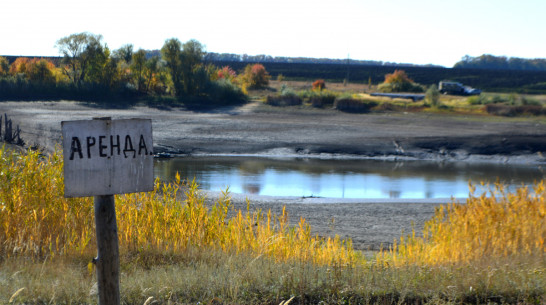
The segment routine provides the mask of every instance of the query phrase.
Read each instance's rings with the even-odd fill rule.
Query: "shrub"
[[[404,70],[396,70],[391,74],[386,74],[384,83],[383,83],[378,86],[378,91],[388,93],[391,92],[423,92],[424,90],[422,86],[413,82],[407,75]]]
[[[334,108],[338,109],[338,110],[346,112],[359,113],[365,113],[367,112],[378,103],[369,101],[370,102],[366,102],[356,99],[347,97],[343,97],[336,100],[334,104]]]
[[[220,79],[211,83],[208,89],[208,94],[210,98],[214,104],[225,105],[238,104],[246,101],[246,97],[240,88],[239,88],[227,79]]]
[[[322,79],[321,79],[314,81],[312,84],[312,90],[316,90],[320,91],[326,88],[325,83],[326,82]]]
[[[405,83],[413,83],[413,80],[409,78],[405,71],[396,69],[393,73],[389,74],[386,74],[385,77],[384,83],[396,83],[400,84]]]
[[[260,88],[267,87],[269,83],[270,75],[262,64],[256,64],[252,65],[248,64],[245,68],[243,73],[241,77],[243,86],[247,88],[253,88],[257,89]]]
[[[426,102],[431,106],[433,107],[437,107],[439,104],[440,93],[436,85],[434,84],[429,87],[430,88],[426,91],[425,98]]]
[[[516,106],[496,104],[487,104],[484,108],[486,113],[499,116],[510,116],[508,117],[519,115],[542,115],[546,114],[546,110],[542,106],[534,105],[528,105]]]
[[[383,83],[379,85],[378,86],[378,90],[379,92],[388,93],[403,92],[420,93],[424,92],[424,90],[422,86],[418,84],[407,84],[387,83]]]
[[[236,73],[232,68],[228,66],[225,66],[223,67],[217,71],[217,78],[219,79],[223,79],[227,80],[232,81],[236,78],[237,74]]]
[[[487,98],[483,95],[475,95],[468,97],[467,100],[466,100],[469,105],[483,105],[488,103],[488,102]]]
[[[497,95],[495,95],[491,97],[490,102],[495,104],[498,103],[504,103],[508,101],[507,99],[502,97],[503,96]]]
[[[535,99],[527,97],[522,97],[521,100],[522,105],[527,105],[542,106],[542,103],[539,101]]]
[[[266,100],[266,104],[274,106],[290,106],[301,105],[303,102],[302,98],[298,96],[298,95],[294,90],[283,84],[280,89],[280,94],[276,96],[267,96]]]
[[[295,91],[287,86],[286,84],[283,84],[280,89],[280,95],[283,96],[295,96],[297,95]]]
[[[327,90],[323,90],[319,91],[315,90],[308,90],[301,93],[300,95],[304,100],[305,102],[310,103],[314,107],[318,107],[333,106],[334,103],[337,96],[334,92]]]

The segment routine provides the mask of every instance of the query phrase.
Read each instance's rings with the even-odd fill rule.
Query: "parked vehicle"
[[[476,89],[469,86],[466,86],[459,82],[449,81],[440,81],[439,84],[439,91],[444,94],[461,95],[477,95],[481,94],[481,90],[480,89]]]

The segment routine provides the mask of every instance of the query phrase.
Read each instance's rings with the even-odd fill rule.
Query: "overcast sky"
[[[325,1],[290,0],[178,0],[85,0],[3,0],[1,5],[0,30],[0,55],[47,56],[59,55],[54,43],[59,39],[74,33],[87,32],[103,35],[103,41],[113,50],[125,44],[133,44],[135,49],[160,49],[167,38],[177,38],[183,42],[193,38],[202,43],[209,52],[297,57],[342,58],[421,64],[433,64],[451,67],[465,55],[476,56],[487,54],[501,56],[531,58],[546,58],[546,1],[542,0],[346,0]]]

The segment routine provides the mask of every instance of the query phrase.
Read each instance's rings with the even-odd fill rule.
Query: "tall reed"
[[[461,262],[465,263],[482,260],[492,260],[499,258],[531,257],[542,259],[546,258],[546,193],[544,180],[536,184],[531,192],[528,187],[519,187],[515,193],[508,193],[502,184],[496,184],[492,190],[479,196],[470,195],[465,204],[454,203],[438,207],[433,218],[424,224],[423,237],[416,237],[415,232],[408,236],[403,237],[388,251],[382,253],[381,259],[396,265],[413,264],[418,264],[422,265]],[[472,195],[476,187],[470,185]]]
[[[179,175],[174,183],[163,183],[156,179],[154,191],[116,196],[117,219],[121,252],[129,255],[176,256],[190,247],[237,253],[251,253],[258,256],[267,256],[279,261],[296,259],[322,264],[334,264],[343,265],[355,263],[360,257],[352,248],[351,242],[333,238],[323,239],[312,236],[309,225],[302,218],[297,227],[289,227],[287,213],[283,210],[282,215],[274,215],[270,212],[233,211],[227,193],[210,207],[205,202],[205,197],[201,195],[195,182],[183,187]],[[63,197],[62,159],[58,151],[44,159],[39,153],[30,151],[21,155],[2,149],[0,153],[0,252],[5,258],[16,255],[47,256],[91,254],[95,248],[93,204],[90,198],[79,198],[67,199]],[[227,217],[230,211],[236,215]]]

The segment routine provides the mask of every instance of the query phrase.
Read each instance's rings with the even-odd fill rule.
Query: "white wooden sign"
[[[152,191],[154,186],[153,167],[153,156],[152,125],[150,119],[122,119],[118,120],[102,119],[70,121],[62,121],[63,150],[64,168],[65,197],[81,197]]]

